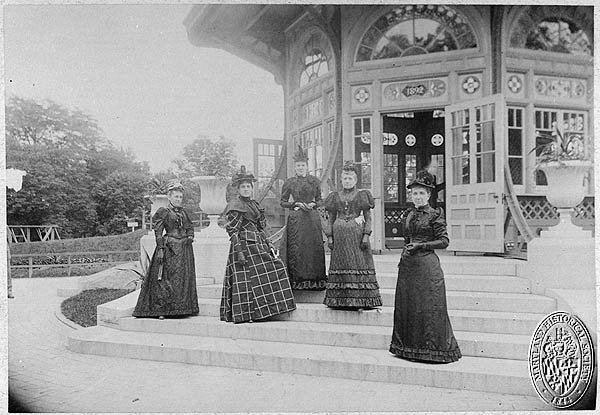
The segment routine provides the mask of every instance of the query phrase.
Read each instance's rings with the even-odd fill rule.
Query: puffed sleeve
[[[323,203],[323,206],[328,213],[328,221],[326,225],[323,230],[327,237],[331,237],[333,234],[333,223],[335,222],[337,215],[337,200],[338,196],[336,192],[331,192],[327,197]]]
[[[359,193],[359,208],[364,211],[375,208],[375,201],[370,191],[368,190],[360,190]]]
[[[155,213],[152,219],[153,228],[155,235],[156,245],[157,243],[157,249],[164,249],[164,241],[162,237],[165,226],[165,221],[168,214],[168,210],[164,207],[160,207]]]
[[[183,210],[184,216],[185,218],[184,223],[184,227],[186,235],[191,238],[194,238],[195,234],[194,233],[194,227],[192,222],[187,212],[188,211]]]
[[[449,239],[447,231],[447,227],[445,217],[444,210],[440,207],[433,214],[430,224],[433,228],[434,240],[425,243],[425,248],[433,250],[434,249],[445,249],[449,244]]]
[[[290,209],[294,207],[294,202],[289,201],[292,190],[292,181],[293,180],[289,179],[284,182],[282,189],[282,194],[280,204],[281,207]]]
[[[372,231],[372,220],[371,209],[373,209],[375,205],[373,195],[367,190],[361,190],[359,193],[359,207],[362,211],[365,221],[363,227],[363,234],[371,235]]]

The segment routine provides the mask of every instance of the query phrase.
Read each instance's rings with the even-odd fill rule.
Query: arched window
[[[576,20],[578,16],[574,11],[575,7],[556,7],[532,6],[522,15],[513,29],[510,40],[511,47],[562,53],[587,56],[593,56],[593,43],[584,29],[583,23]]]
[[[363,61],[392,58],[449,51],[462,49],[477,48],[476,38],[471,27],[463,16],[452,8],[440,5],[408,5],[395,8],[390,11],[377,20],[367,31],[361,40],[356,57],[356,61]]]
[[[328,58],[324,51],[323,42],[320,34],[314,33],[304,45],[304,49],[301,74],[300,79],[300,86],[303,86],[324,75],[329,72]]]

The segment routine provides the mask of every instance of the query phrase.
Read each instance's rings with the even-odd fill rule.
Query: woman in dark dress
[[[264,209],[252,198],[253,184],[256,180],[252,174],[247,174],[243,165],[241,171],[233,179],[234,186],[238,189],[239,195],[228,203],[225,212],[227,222],[225,226],[231,241],[223,286],[220,310],[220,319],[224,321],[238,323],[262,320],[272,316],[289,312],[296,308],[293,295],[285,266],[281,260],[276,256],[275,251],[264,231],[266,224]]]
[[[282,258],[287,265],[288,274],[293,290],[324,290],[326,281],[325,260],[321,222],[320,216],[315,208],[322,202],[320,182],[316,177],[308,174],[307,154],[299,147],[294,157],[296,175],[285,182],[282,189],[281,206],[290,210],[284,235],[281,246]]]
[[[400,258],[395,300],[394,323],[390,352],[401,358],[418,361],[444,363],[457,361],[462,355],[453,333],[447,310],[444,276],[439,259],[433,249],[445,249],[449,242],[444,214],[442,208],[434,209],[428,203],[434,183],[432,175],[426,171],[420,171],[413,182],[407,186],[410,190],[415,208],[407,210],[401,217],[401,223],[404,231],[406,246]]]
[[[155,317],[195,315],[199,312],[196,284],[194,257],[192,245],[194,236],[194,230],[193,225],[186,211],[181,207],[183,199],[183,188],[179,182],[171,181],[168,186],[168,192],[169,206],[159,208],[153,217],[153,226],[157,245],[147,274],[143,282],[137,304],[133,313],[133,317]]]
[[[328,245],[332,251],[324,304],[333,308],[355,310],[375,308],[382,305],[369,239],[371,232],[371,210],[374,206],[374,200],[369,190],[360,190],[356,189],[357,177],[357,168],[351,164],[346,164],[343,169],[341,178],[343,188],[342,192],[333,192],[327,198],[324,204],[329,216],[329,225],[326,230]]]

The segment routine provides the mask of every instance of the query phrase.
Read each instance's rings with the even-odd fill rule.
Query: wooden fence
[[[60,267],[67,267],[67,275],[71,277],[71,271],[73,266],[77,266],[93,264],[111,265],[115,265],[136,260],[139,260],[140,250],[129,250],[127,251],[103,251],[81,252],[38,253],[26,254],[11,254],[11,269],[28,269],[28,277],[31,278],[34,269],[40,269]],[[89,259],[88,257],[97,257],[102,256],[108,257],[106,261],[78,261],[76,257],[85,257],[82,259]],[[49,259],[53,263],[36,263],[33,258],[44,258]],[[137,258],[125,260],[121,259],[115,260],[115,256],[120,258],[127,255],[132,256],[137,254]],[[13,262],[19,262],[18,258],[27,258],[27,264],[12,265]],[[57,262],[63,260],[66,256],[66,262]]]

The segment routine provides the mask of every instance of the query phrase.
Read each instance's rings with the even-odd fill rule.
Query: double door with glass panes
[[[383,171],[385,222],[385,234],[387,238],[403,236],[399,224],[399,218],[403,211],[413,205],[410,192],[405,186],[415,178],[416,172],[430,165],[429,170],[435,177],[438,185],[445,183],[445,157],[444,153],[445,133],[444,114],[443,110],[422,111],[387,114],[383,116],[384,146],[384,162]],[[441,189],[437,194],[437,206],[445,207],[445,192]]]

